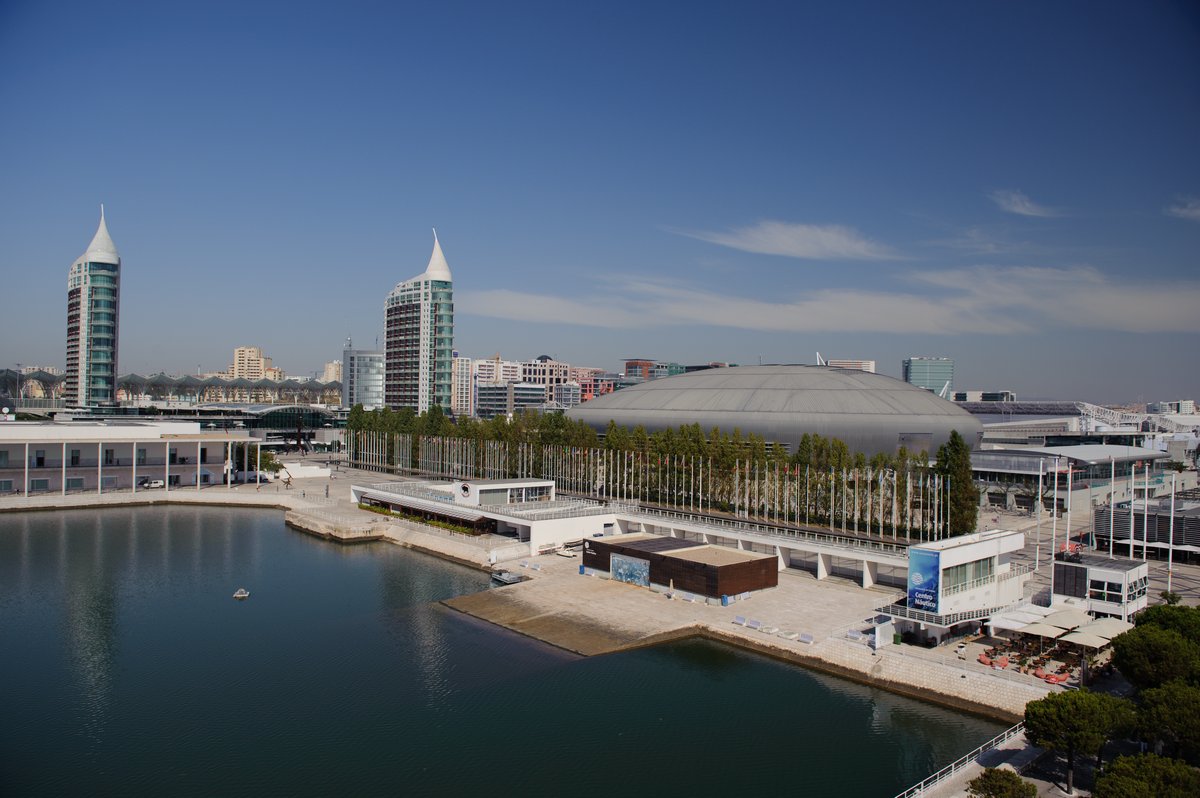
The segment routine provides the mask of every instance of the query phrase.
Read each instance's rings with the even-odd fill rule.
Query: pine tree
[[[949,503],[947,516],[951,535],[969,534],[976,531],[978,512],[978,494],[974,485],[971,463],[971,450],[964,438],[954,429],[947,442],[937,450],[937,471],[949,484]]]

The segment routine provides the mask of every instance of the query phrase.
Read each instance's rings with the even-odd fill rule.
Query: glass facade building
[[[453,364],[453,335],[454,331],[452,277],[435,232],[434,249],[425,273],[396,285],[385,301],[385,363],[384,402],[391,409],[410,408],[421,414],[435,405],[450,413]]]
[[[367,410],[384,407],[385,352],[354,349],[351,340],[347,339],[346,346],[343,352],[342,369],[343,373],[342,386],[342,405],[348,408],[360,403]]]
[[[908,383],[925,389],[948,398],[953,395],[954,362],[951,358],[937,357],[911,357],[903,360],[902,364],[903,380]]]
[[[99,228],[86,252],[71,266],[68,279],[66,363],[64,398],[69,407],[115,406],[118,362],[120,275],[121,259],[107,229],[102,206]]]

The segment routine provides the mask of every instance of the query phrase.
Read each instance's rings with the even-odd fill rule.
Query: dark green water
[[[585,660],[470,619],[433,602],[489,587],[486,575],[388,544],[342,547],[287,530],[279,512],[173,507],[0,516],[0,795],[587,795],[639,792],[661,795],[761,794],[891,796],[1001,731],[1003,726],[708,643],[691,642]],[[230,597],[242,585],[253,593],[244,603]]]

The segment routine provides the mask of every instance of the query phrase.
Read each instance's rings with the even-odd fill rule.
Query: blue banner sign
[[[908,607],[932,613],[939,613],[940,552],[916,548],[909,548],[908,592]]]

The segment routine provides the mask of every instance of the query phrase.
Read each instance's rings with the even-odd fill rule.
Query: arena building
[[[801,365],[768,366],[744,366],[698,371],[651,381],[598,397],[566,412],[569,418],[581,420],[603,433],[610,420],[631,430],[641,424],[648,432],[698,423],[706,435],[714,426],[729,434],[736,428],[744,435],[753,433],[793,453],[805,432],[844,441],[852,452],[894,454],[902,445],[909,451],[934,453],[956,429],[974,449],[982,438],[982,423],[954,404],[920,388],[884,375],[835,368]]]

